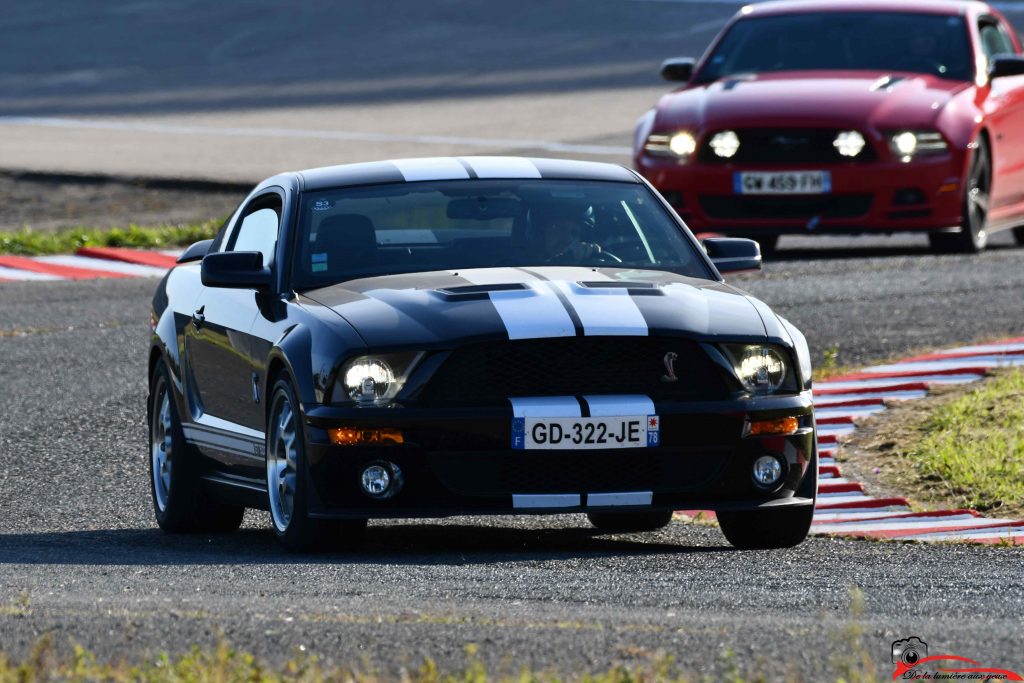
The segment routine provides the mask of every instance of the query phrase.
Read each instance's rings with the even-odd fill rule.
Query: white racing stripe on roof
[[[551,397],[512,397],[508,399],[512,406],[514,417],[581,417],[582,413],[579,401],[573,396],[553,396]]]
[[[450,157],[402,159],[392,161],[407,182],[438,180],[450,180],[469,179],[469,173],[457,159]]]
[[[0,266],[0,280],[12,280],[27,281],[31,280],[38,281],[56,281],[63,280],[64,278],[54,275],[4,267]]]
[[[472,157],[459,159],[469,165],[479,178],[542,178],[541,174],[535,165],[527,159],[514,157]]]
[[[509,268],[494,268],[460,271],[459,276],[475,285],[503,284],[525,282],[528,288],[520,290],[494,291],[487,295],[503,323],[510,339],[529,339],[576,336],[576,329],[568,311],[554,292],[541,284],[538,279],[520,270]]]
[[[546,283],[563,293],[576,312],[583,326],[585,335],[590,336],[604,335],[627,336],[647,336],[649,331],[646,321],[629,292],[625,289],[583,287],[575,282],[558,281]]]
[[[106,259],[72,255],[55,255],[51,256],[40,256],[33,259],[39,262],[93,270],[119,273],[141,277],[161,277],[167,273],[167,269]]]

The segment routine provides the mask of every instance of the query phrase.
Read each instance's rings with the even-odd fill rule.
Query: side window
[[[979,29],[982,46],[985,55],[988,61],[996,54],[1015,54],[1015,50],[1012,41],[1000,25],[987,19],[980,24]]]
[[[235,232],[229,251],[257,251],[262,253],[264,264],[269,266],[273,260],[280,222],[281,204],[279,197],[273,195],[272,197],[260,198],[254,201],[246,210],[245,214]]]

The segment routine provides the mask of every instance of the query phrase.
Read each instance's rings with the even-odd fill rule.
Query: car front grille
[[[877,157],[869,141],[857,157],[852,158],[842,156],[833,144],[840,129],[767,128],[763,129],[735,129],[740,145],[735,155],[729,158],[718,157],[709,144],[715,132],[706,135],[699,151],[699,160],[704,163],[714,164],[771,163],[857,163],[874,161]]]
[[[723,374],[696,342],[679,337],[598,337],[594,336],[481,343],[454,349],[416,398],[424,406],[469,406],[508,405],[508,397],[602,394],[644,394],[656,400],[718,400],[729,397],[729,389]],[[675,353],[676,382],[662,381],[666,373],[665,358],[667,353]]]
[[[705,214],[712,219],[727,219],[764,220],[779,219],[844,218],[856,218],[867,214],[871,206],[872,195],[868,194],[853,195],[771,196],[712,195],[700,195],[698,199]]]

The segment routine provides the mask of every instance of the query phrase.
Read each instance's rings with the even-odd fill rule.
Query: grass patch
[[[79,228],[58,232],[37,232],[28,227],[12,232],[0,232],[0,254],[31,256],[38,255],[72,253],[80,247],[115,247],[158,248],[187,245],[197,241],[214,237],[223,221],[217,219],[193,224],[144,227],[132,224],[123,228]]]
[[[891,402],[886,411],[867,420],[841,448],[838,454],[848,475],[881,487],[883,495],[904,495],[909,497],[915,510],[966,508],[1012,518],[1024,514],[1024,369],[1001,369],[979,383],[933,386],[928,397],[919,400]]]
[[[578,673],[566,676],[523,668],[513,675],[490,672],[480,657],[477,644],[465,645],[466,663],[460,668],[446,672],[428,657],[417,670],[405,670],[398,676],[381,673],[366,663],[357,668],[324,666],[318,657],[300,648],[294,657],[279,667],[270,666],[251,654],[235,650],[224,640],[213,649],[194,648],[178,658],[163,654],[142,663],[131,663],[126,660],[103,662],[80,645],[73,644],[69,653],[59,654],[48,634],[37,642],[32,652],[23,660],[12,660],[0,652],[0,683],[30,683],[58,681],[129,683],[319,683],[327,682],[352,683],[614,683],[680,683],[722,681],[733,683],[760,683],[777,679],[763,674],[743,672],[735,654],[727,650],[717,659],[725,670],[725,676],[714,677],[706,673],[693,675],[680,672],[677,662],[671,656],[651,655],[644,664],[616,666],[598,673]],[[876,657],[869,655],[862,643],[859,628],[842,634],[842,646],[859,648],[836,663],[837,673],[824,679],[787,675],[784,680],[794,683],[825,680],[840,683],[876,683],[880,680],[875,670]]]
[[[917,425],[921,440],[906,449],[906,455],[913,463],[922,481],[941,488],[961,506],[983,511],[1024,512],[1024,369],[1017,369],[987,380],[980,386],[940,406]]]

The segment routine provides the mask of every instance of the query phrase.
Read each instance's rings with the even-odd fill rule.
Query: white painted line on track
[[[57,281],[65,279],[58,276],[15,269],[0,266],[0,280],[33,281]]]
[[[984,356],[980,355],[960,358],[941,359],[926,361],[911,361],[867,368],[863,371],[867,373],[881,373],[915,371],[928,372],[961,368],[1004,367],[1024,365],[1024,355],[992,355]]]
[[[821,383],[816,386],[821,389],[843,389],[870,388],[874,387],[881,388],[903,383],[945,383],[949,384],[973,382],[984,375],[974,373],[964,374],[934,375],[925,375],[909,377],[889,378],[872,378],[856,380],[850,380]]]
[[[152,123],[137,121],[115,121],[48,117],[0,116],[0,125],[89,130],[101,130],[180,135],[193,135],[225,137],[292,138],[372,142],[396,142],[426,145],[438,145],[505,150],[535,150],[599,156],[620,156],[632,154],[632,148],[627,146],[590,145],[527,139],[510,139],[430,135],[411,135],[335,130],[309,130],[284,128],[228,127]]]
[[[877,405],[871,405],[867,406],[853,406],[829,408],[815,408],[815,416],[818,418],[833,417],[864,417],[881,412],[885,412],[885,407]]]
[[[114,272],[141,277],[161,277],[166,274],[167,269],[97,258],[73,255],[35,256],[34,260],[39,262],[85,269],[94,269],[98,271]]]
[[[913,390],[883,391],[869,393],[822,395],[814,397],[814,403],[849,400],[868,399],[899,400],[912,400],[925,397],[927,394],[927,390]]]

